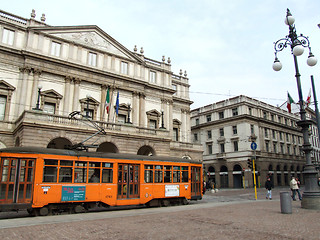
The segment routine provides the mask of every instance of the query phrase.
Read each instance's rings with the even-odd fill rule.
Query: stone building
[[[171,59],[163,57],[158,61],[145,57],[143,48],[139,49],[135,46],[132,52],[97,26],[51,26],[45,23],[46,19],[44,13],[40,20],[36,20],[36,14],[33,9],[30,20],[4,11],[0,12],[0,147],[23,146],[37,146],[55,148],[69,148],[73,146],[83,147],[90,146],[88,151],[98,151],[128,153],[144,155],[162,155],[191,158],[202,161],[202,149],[200,145],[191,143],[190,106],[192,102],[189,98],[189,80],[186,73],[174,74],[171,69]],[[108,113],[106,109],[107,104],[110,108]]]
[[[239,188],[244,186],[249,187],[253,187],[253,172],[248,166],[248,159],[252,159],[256,155],[255,165],[257,186],[264,185],[267,176],[271,176],[275,186],[284,186],[289,184],[291,175],[297,176],[303,181],[303,177],[302,173],[305,163],[304,153],[301,149],[303,142],[302,134],[296,123],[301,117],[297,114],[289,113],[282,109],[254,99],[241,95],[236,97],[217,102],[191,111],[191,120],[193,139],[193,143],[202,143],[204,152],[203,163],[209,180],[213,181],[218,188]],[[258,145],[255,151],[250,148],[253,141]]]

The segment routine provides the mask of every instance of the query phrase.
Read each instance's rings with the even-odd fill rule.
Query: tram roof
[[[197,163],[201,163],[201,162],[194,160],[182,158],[163,156],[150,156],[130,154],[111,153],[101,152],[90,152],[73,150],[63,149],[44,148],[38,147],[34,147],[16,147],[6,148],[0,149],[0,154],[1,152],[16,153],[20,153],[41,154],[62,155],[82,157],[97,157],[101,158],[122,159],[134,160],[155,161],[170,161],[174,162]]]

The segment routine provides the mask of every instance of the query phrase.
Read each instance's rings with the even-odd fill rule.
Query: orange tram
[[[133,155],[109,153],[90,152],[32,147],[13,147],[0,150],[0,211],[15,211],[27,209],[30,214],[43,216],[66,211],[73,213],[84,212],[91,208],[98,206],[105,207],[127,205],[168,206],[172,204],[187,204],[189,200],[202,200],[202,164],[193,160],[168,157]]]

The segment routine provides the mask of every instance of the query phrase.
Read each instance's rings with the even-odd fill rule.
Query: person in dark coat
[[[266,182],[265,183],[265,187],[267,190],[266,199],[268,199],[272,200],[272,191],[273,185],[270,179],[270,177],[268,177]]]

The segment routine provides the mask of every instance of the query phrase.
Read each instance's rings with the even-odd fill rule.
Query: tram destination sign
[[[85,196],[86,188],[85,186],[62,186],[62,190],[61,201],[83,201],[85,200]]]

